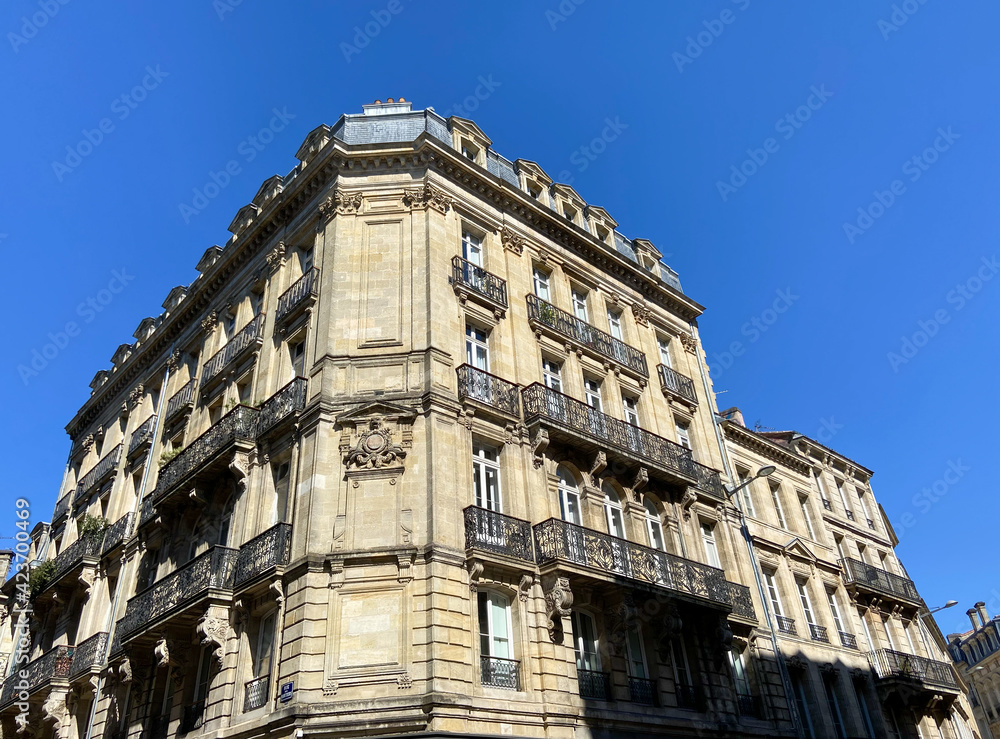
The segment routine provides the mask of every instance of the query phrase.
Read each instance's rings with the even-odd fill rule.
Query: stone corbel
[[[512,231],[505,225],[500,230],[501,241],[504,249],[512,252],[518,256],[522,255],[525,245],[525,239]]]
[[[616,610],[607,616],[611,627],[609,631],[609,640],[615,653],[623,656],[626,652],[626,642],[628,631],[635,625],[638,613],[631,593],[625,593],[623,600]]]
[[[237,496],[242,496],[247,490],[249,474],[252,464],[249,453],[236,451],[233,455],[232,459],[229,464],[229,468],[236,480],[237,486]]]
[[[92,587],[97,577],[97,569],[92,566],[84,566],[78,576],[78,581],[83,589],[83,599],[86,600],[90,595]]]
[[[528,601],[534,582],[534,577],[530,574],[524,573],[521,577],[518,588],[518,596],[521,601],[526,603]]]
[[[692,489],[688,488],[685,493],[680,502],[683,517],[685,521],[689,521],[691,517],[691,508],[697,500],[697,494]]]
[[[338,589],[343,586],[345,579],[345,568],[343,559],[339,557],[333,557],[327,560],[330,574],[328,584],[329,589]]]
[[[169,666],[170,662],[170,645],[165,634],[160,637],[155,646],[153,652],[157,668],[163,668]]]
[[[537,469],[543,465],[544,461],[544,453],[549,443],[549,437],[548,432],[544,429],[538,428],[531,440],[531,446],[533,457],[533,466]]]
[[[67,704],[68,691],[62,690],[52,690],[46,698],[42,706],[43,722],[52,724],[53,734],[56,739],[68,739],[69,735],[70,714]]]
[[[397,577],[397,581],[402,584],[408,583],[413,580],[412,567],[415,555],[411,552],[397,554],[397,564],[398,568]]]
[[[556,577],[545,594],[546,610],[548,621],[547,626],[551,642],[561,643],[564,631],[562,619],[570,616],[573,597],[568,577]]]
[[[686,333],[680,333],[680,339],[681,343],[686,352],[696,355],[697,353],[697,342],[693,335]]]
[[[474,559],[469,559],[466,566],[469,573],[470,589],[471,592],[477,592],[480,579],[485,567],[480,560],[473,558]]]
[[[219,669],[223,667],[226,643],[228,638],[229,623],[228,608],[216,606],[210,606],[196,627],[196,632],[201,638],[202,645],[213,647],[213,655]]]
[[[607,468],[607,458],[606,454],[603,450],[599,450],[595,455],[589,471],[590,478],[593,485],[598,486],[597,476]]]
[[[638,501],[640,491],[645,488],[649,479],[647,467],[640,467],[636,473],[631,483],[631,488],[634,494],[633,496],[636,501]]]
[[[325,681],[322,689],[325,696],[331,696],[336,695],[339,689],[339,683],[336,678],[332,676],[328,676]]]
[[[276,578],[269,584],[269,590],[274,596],[275,601],[279,608],[282,606],[285,598],[283,587],[283,583],[281,578]]]

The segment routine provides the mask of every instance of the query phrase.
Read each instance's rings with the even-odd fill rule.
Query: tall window
[[[702,522],[701,527],[702,538],[707,562],[710,565],[717,568],[721,568],[721,561],[719,555],[715,536],[714,527],[708,523]]]
[[[608,313],[608,318],[610,333],[615,339],[624,340],[621,316],[620,312],[609,310]]]
[[[807,623],[814,626],[816,623],[813,612],[805,581],[800,580],[796,580],[796,584],[801,604]]]
[[[513,655],[511,647],[511,625],[510,600],[502,594],[479,590],[478,595],[478,614],[480,638],[480,650],[481,656],[502,659],[512,659]]]
[[[579,525],[581,522],[579,493],[575,479],[565,468],[559,468],[558,473],[559,480],[558,487],[561,518],[565,521]]]
[[[772,609],[777,616],[783,616],[783,611],[775,578],[775,571],[764,570],[763,573],[769,601]]]
[[[685,645],[681,635],[675,635],[670,641],[670,657],[674,680],[678,690],[678,694],[679,702],[683,693],[689,693],[692,686],[691,672]],[[690,703],[690,698],[685,697]]]
[[[284,462],[272,465],[272,472],[274,477],[275,495],[275,506],[272,518],[274,523],[282,522],[287,520],[288,496],[289,489],[290,467],[288,462]]]
[[[588,614],[574,610],[571,615],[571,622],[574,635],[574,643],[577,669],[596,672],[601,670],[600,657],[593,618]]]
[[[865,490],[861,488],[857,488],[859,507],[863,515],[867,521],[874,521],[870,513],[865,500]]]
[[[550,301],[550,289],[549,287],[550,275],[540,269],[535,268],[533,272],[533,283],[535,295],[543,300]]]
[[[588,321],[587,302],[587,297],[585,292],[574,289],[572,292],[572,306],[575,317],[583,321]]]
[[[638,626],[632,626],[628,628],[626,636],[626,648],[628,663],[628,673],[630,677],[642,679],[649,678],[640,631]]]
[[[749,470],[741,468],[736,468],[737,475],[741,488],[739,492],[745,514],[752,516],[756,515],[753,503],[752,490],[753,484],[751,481]]]
[[[463,258],[472,264],[479,267],[484,267],[482,242],[481,238],[473,234],[467,230],[463,230],[462,237],[462,254]]]
[[[855,695],[865,729],[865,736],[869,739],[874,739],[875,735],[873,724],[865,693],[865,688],[863,683],[857,682],[854,686]]]
[[[223,508],[219,526],[218,545],[224,547],[228,546],[230,538],[234,501],[230,499]]]
[[[543,374],[543,381],[545,386],[557,392],[562,392],[561,377],[561,365],[555,361],[543,358],[542,364]]]
[[[657,339],[657,343],[660,362],[667,367],[672,367],[669,345],[669,339],[658,336]]]
[[[264,295],[262,291],[255,290],[250,293],[250,304],[252,316],[258,316],[262,311]]]
[[[625,533],[623,520],[623,511],[619,496],[609,483],[605,482],[602,486],[604,494],[604,507],[609,534],[624,539]]]
[[[814,739],[815,734],[809,709],[810,704],[805,691],[801,673],[795,672],[790,675],[797,711],[802,720],[808,739]]]
[[[810,538],[815,540],[816,536],[809,508],[808,497],[800,497],[799,500],[800,506],[805,524],[806,530]]]
[[[665,545],[662,527],[658,510],[652,500],[646,497],[644,502],[646,525],[650,546],[661,551],[665,551]]]
[[[813,471],[817,486],[817,487],[824,501],[830,500],[823,479],[823,474],[821,470],[816,469]]]
[[[690,450],[692,449],[690,434],[690,427],[685,423],[677,420],[676,424],[678,443],[683,447]]]
[[[586,402],[590,407],[599,412],[602,411],[601,386],[597,380],[586,378],[584,381]]]
[[[470,365],[478,369],[489,372],[489,357],[487,339],[487,335],[485,331],[477,327],[467,324],[466,329],[466,362]]]
[[[827,589],[826,592],[831,614],[836,628],[839,634],[846,633],[841,617],[840,611],[835,591],[831,589]]]
[[[637,399],[630,396],[622,395],[624,415],[626,422],[635,426],[639,426],[638,403]]]
[[[258,641],[253,663],[253,674],[255,678],[263,677],[271,673],[277,611],[273,611],[261,620],[258,633]]]
[[[294,342],[289,345],[289,354],[293,373],[293,377],[297,377],[304,376],[305,350],[305,340],[300,340]]]
[[[836,679],[834,676],[828,676],[823,679],[829,709],[833,720],[835,732],[838,739],[846,739],[846,735],[835,683]]]
[[[770,493],[776,516],[779,526],[784,529],[788,528],[781,501],[781,495],[780,484],[774,481],[768,481]]]
[[[735,648],[729,650],[728,655],[733,675],[734,682],[737,693],[742,696],[752,696],[751,686],[744,659],[744,654]]]
[[[844,488],[844,482],[836,478],[835,482],[838,494],[846,513],[851,513],[853,512],[850,506]]]
[[[474,443],[473,448],[473,477],[474,483],[475,505],[492,511],[502,512],[502,507],[498,455],[497,449],[480,443]]]
[[[210,687],[211,673],[212,650],[211,647],[203,647],[200,652],[197,676],[195,685],[194,698],[195,703],[203,705]],[[196,722],[200,725],[200,719]]]
[[[860,618],[863,629],[863,632],[870,651],[874,652],[877,648],[870,629],[868,621],[864,613],[860,613]]]
[[[300,264],[303,274],[306,273],[314,267],[314,252],[312,248],[303,248],[300,252]]]

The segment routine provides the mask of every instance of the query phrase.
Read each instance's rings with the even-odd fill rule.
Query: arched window
[[[582,524],[580,510],[580,499],[579,492],[575,477],[567,468],[561,466],[557,469],[560,510],[561,518],[565,521],[578,525]]]
[[[650,547],[666,552],[664,537],[659,513],[654,502],[648,497],[644,497],[644,503],[646,524]]]
[[[612,485],[605,481],[602,486],[602,490],[604,494],[604,507],[608,529],[610,534],[619,538],[625,539],[624,519],[622,507],[620,499]]]

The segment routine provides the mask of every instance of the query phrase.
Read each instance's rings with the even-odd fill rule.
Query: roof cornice
[[[811,468],[809,461],[777,443],[763,437],[730,420],[722,420],[721,424],[727,439],[745,448],[804,475],[808,475]]]

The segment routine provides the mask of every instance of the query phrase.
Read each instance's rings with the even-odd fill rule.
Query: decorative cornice
[[[722,426],[727,439],[764,457],[796,471],[805,476],[809,475],[811,467],[807,460],[794,453],[787,450],[776,443],[766,439],[732,421],[722,420]]]

